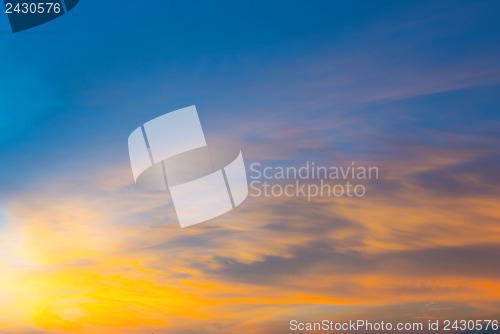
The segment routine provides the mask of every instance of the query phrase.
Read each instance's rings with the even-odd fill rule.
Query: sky
[[[70,13],[37,28],[12,34],[6,15],[0,15],[0,272],[0,333],[6,333],[259,333],[289,333],[289,321],[345,320],[424,321],[431,319],[488,319],[500,315],[500,179],[498,172],[500,165],[500,4],[496,1],[357,1],[350,4],[330,1],[245,2],[223,1],[150,1],[146,2],[82,0]],[[353,163],[379,167],[381,178],[368,182],[364,198],[248,198],[240,207],[214,220],[181,230],[169,194],[144,191],[134,185],[126,139],[138,126],[165,113],[195,104],[208,141],[228,141],[240,144],[247,167],[256,162],[266,166],[302,166],[308,161],[335,166]]]

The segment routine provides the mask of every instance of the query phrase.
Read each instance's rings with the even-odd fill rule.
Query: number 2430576
[[[7,3],[5,4],[6,8],[6,13],[9,14],[17,13],[20,14],[34,14],[55,13],[57,14],[61,12],[61,3],[52,3],[48,2],[44,3],[41,3],[16,3],[18,4]]]

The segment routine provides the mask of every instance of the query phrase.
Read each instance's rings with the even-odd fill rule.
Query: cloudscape
[[[355,320],[422,322],[437,319],[500,319],[500,61],[500,3],[493,1],[402,1],[345,3],[326,1],[249,2],[113,1],[82,0],[72,11],[54,21],[23,32],[11,34],[7,15],[0,19],[2,45],[0,95],[0,333],[249,333],[275,334],[290,333],[290,321]],[[377,177],[362,178],[363,196],[257,196],[251,190],[247,199],[231,212],[197,225],[181,229],[169,193],[143,190],[134,184],[126,140],[134,129],[157,116],[195,104],[208,141],[234,143],[241,147],[249,178],[264,167],[349,166],[377,167]],[[287,179],[269,181],[282,187]],[[318,180],[299,180],[308,187]]]

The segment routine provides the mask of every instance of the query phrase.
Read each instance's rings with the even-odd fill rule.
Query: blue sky
[[[259,2],[236,4],[232,2],[196,3],[153,1],[146,6],[128,2],[118,5],[87,0],[65,16],[37,28],[17,34],[10,34],[6,15],[0,21],[4,51],[0,57],[2,63],[0,137],[2,196],[47,182],[55,182],[63,175],[83,175],[127,163],[126,137],[136,126],[163,113],[192,104],[198,105],[202,122],[210,133],[229,136],[250,145],[247,155],[264,147],[285,145],[276,133],[294,133],[296,138],[285,138],[295,151],[283,148],[284,154],[278,160],[331,157],[330,152],[339,152],[357,159],[384,159],[386,141],[410,141],[414,144],[451,145],[420,134],[429,131],[475,134],[486,131],[496,138],[495,125],[499,122],[498,97],[500,45],[498,41],[500,7],[495,1],[401,2],[338,4],[326,1],[309,4],[303,1],[293,1],[286,4]],[[267,160],[262,151],[254,157]]]

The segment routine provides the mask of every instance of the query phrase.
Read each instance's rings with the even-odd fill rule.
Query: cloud
[[[490,196],[498,194],[500,190],[500,177],[498,173],[500,166],[500,155],[483,156],[470,161],[416,174],[416,180],[421,187],[434,192],[438,195],[455,197],[456,196],[464,197],[477,196]]]
[[[395,319],[476,316],[499,315],[499,223],[498,199],[499,181],[498,92],[499,74],[497,44],[462,36],[484,17],[471,15],[484,3],[459,8],[447,5],[430,18],[426,10],[392,14],[369,22],[355,31],[299,52],[279,49],[279,56],[270,56],[271,50],[236,53],[200,54],[195,47],[187,63],[177,60],[169,63],[155,54],[146,67],[133,56],[118,62],[114,56],[96,60],[85,42],[84,80],[71,71],[58,74],[76,93],[68,95],[72,113],[60,114],[41,110],[5,118],[3,126],[20,125],[4,134],[11,138],[22,129],[32,129],[25,141],[2,151],[2,208],[0,238],[0,307],[0,330],[18,332],[142,333],[146,332],[195,333],[201,329],[208,333],[286,333],[289,319],[301,314],[304,320],[333,315],[339,319],[363,317],[379,320],[390,313]],[[336,165],[354,162],[379,167],[381,179],[367,183],[367,196],[360,199],[249,198],[233,212],[190,229],[180,230],[168,193],[147,193],[135,188],[127,160],[126,136],[139,124],[188,102],[198,104],[206,133],[219,141],[240,141],[246,161],[299,166],[308,161]],[[42,98],[40,106],[61,107],[59,86],[50,84],[51,94],[43,88],[33,90],[35,99],[44,93],[51,102]],[[33,89],[48,73],[41,73],[20,80]],[[3,102],[9,110],[32,109],[26,100],[18,106]],[[32,124],[52,116],[52,121],[33,130]],[[489,26],[470,32],[478,39]],[[128,39],[118,50],[133,45]],[[410,12],[418,16],[413,20],[407,19]]]
[[[335,241],[327,240],[317,240],[312,243],[304,246],[292,246],[288,252],[289,256],[278,256],[272,255],[266,256],[261,260],[249,263],[242,262],[229,257],[215,256],[215,268],[203,268],[203,264],[199,264],[204,272],[217,275],[220,279],[249,284],[258,285],[263,284],[267,285],[288,282],[300,277],[303,282],[307,277],[307,273],[315,272],[320,266],[323,275],[340,276],[359,276],[376,275],[406,278],[455,277],[472,277],[496,280],[500,272],[496,255],[500,248],[499,244],[456,247],[446,247],[389,252],[373,255],[353,251],[345,252],[335,251]]]

